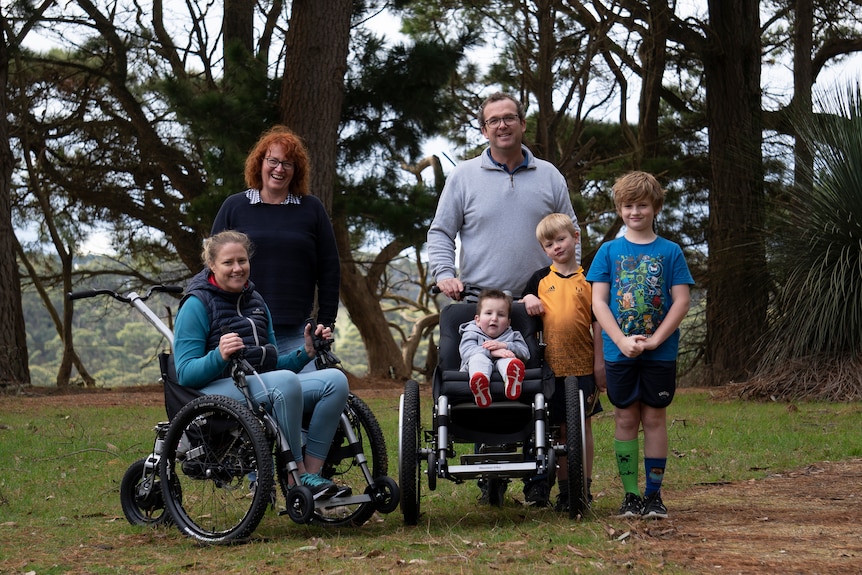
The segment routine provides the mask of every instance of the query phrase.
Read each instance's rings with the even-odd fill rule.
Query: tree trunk
[[[400,349],[390,331],[389,325],[380,303],[380,299],[375,289],[378,282],[375,274],[364,275],[361,268],[343,256],[350,255],[349,233],[343,218],[336,218],[334,225],[337,244],[342,255],[341,284],[341,298],[360,334],[368,357],[368,375],[404,380],[411,376],[412,366],[406,365]]]
[[[813,53],[813,21],[814,15],[813,0],[797,0],[796,4],[793,35],[794,41],[794,62],[793,66],[794,86],[793,108],[790,112],[796,117],[808,116],[812,110],[812,87],[814,82],[812,57]],[[802,138],[795,138],[795,153],[794,174],[796,186],[810,187],[813,159],[810,149]]]
[[[672,12],[666,0],[650,0],[649,19],[647,33],[640,48],[640,57],[642,64],[642,82],[639,100],[639,118],[638,145],[635,151],[634,168],[640,169],[644,159],[656,157],[659,145],[659,124],[661,92],[667,57],[667,40]]]
[[[353,4],[351,0],[294,0],[287,37],[287,50],[280,105],[283,121],[302,138],[309,152],[311,163],[310,188],[312,193],[320,198],[327,210],[331,213],[337,161],[338,130],[344,93],[344,77],[346,72]],[[349,257],[349,253],[342,253],[342,258]]]
[[[711,48],[704,58],[710,158],[713,181],[709,199],[710,212],[708,229],[709,277],[706,313],[708,326],[706,360],[709,369],[708,383],[717,385],[744,378],[757,361],[752,352],[765,327],[768,285],[764,241],[764,198],[762,173],[761,62],[759,19],[759,2],[755,0],[709,0]]]
[[[73,307],[67,300],[63,299],[63,318],[60,317],[47,289],[38,274],[19,242],[16,242],[16,253],[31,279],[34,288],[42,300],[46,310],[64,344],[64,355],[61,369],[57,378],[58,388],[68,385],[70,378],[70,365],[74,365],[86,387],[95,387],[95,379],[91,376],[72,345],[72,333]],[[71,277],[72,269],[63,268],[63,292],[67,293],[72,290]]]
[[[0,79],[0,150],[0,275],[3,279],[0,289],[0,315],[3,319],[4,327],[0,332],[0,385],[28,385],[30,381],[26,331],[21,300],[21,289],[15,247],[17,241],[12,223],[11,192],[13,166],[12,153],[9,143],[9,133],[7,104],[10,43],[6,35],[11,28],[7,26],[4,18],[0,14]]]

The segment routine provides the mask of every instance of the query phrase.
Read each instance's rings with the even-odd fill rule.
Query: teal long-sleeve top
[[[204,387],[211,382],[221,378],[228,364],[222,357],[217,347],[213,349],[205,349],[211,328],[210,320],[205,304],[197,297],[191,296],[181,306],[176,318],[174,330],[174,350],[176,371],[180,385],[198,389]],[[279,355],[277,368],[298,372],[311,360],[304,347],[287,355]],[[268,324],[268,342],[275,344],[276,340],[272,319],[267,308]]]

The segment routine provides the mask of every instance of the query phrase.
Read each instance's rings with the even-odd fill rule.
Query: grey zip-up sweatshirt
[[[518,359],[526,362],[530,357],[530,351],[522,334],[509,327],[496,338],[492,338],[483,332],[474,320],[463,324],[459,328],[460,339],[459,350],[462,360],[460,369],[464,371],[467,367],[469,358],[476,354],[482,354],[489,358],[493,359],[490,351],[481,347],[485,342],[491,340],[506,343],[507,349],[513,352]]]

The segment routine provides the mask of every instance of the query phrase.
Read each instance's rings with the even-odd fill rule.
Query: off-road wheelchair
[[[329,526],[362,525],[377,511],[388,514],[396,509],[399,502],[399,490],[395,481],[388,477],[388,459],[384,436],[372,411],[361,399],[351,393],[321,474],[341,485],[351,487],[337,497],[315,500],[310,490],[300,484],[297,465],[287,442],[273,417],[253,400],[248,390],[249,379],[258,376],[242,356],[232,360],[231,373],[236,385],[245,394],[245,403],[220,395],[206,395],[178,384],[171,354],[163,351],[159,356],[168,421],[158,422],[151,454],[130,464],[121,482],[120,499],[125,516],[132,525],[148,525],[172,522],[185,534],[205,543],[228,543],[247,538],[256,529],[267,509],[278,502],[276,483],[286,504],[280,512],[298,523],[315,523]],[[144,302],[156,291],[181,293],[181,287],[153,286],[143,297],[131,291],[124,296],[110,290],[89,290],[68,294],[71,300],[106,294],[135,308],[173,345],[173,333]],[[316,340],[318,367],[329,367],[339,362],[330,349],[331,341]]]
[[[549,426],[547,399],[553,391],[553,374],[544,363],[540,320],[528,315],[523,304],[514,302],[511,318],[512,328],[522,333],[530,349],[530,360],[525,362],[526,370],[520,398],[514,401],[506,399],[502,378],[495,372],[490,380],[492,404],[485,408],[478,407],[469,388],[468,373],[460,371],[459,326],[476,316],[476,303],[450,303],[440,313],[438,362],[433,374],[432,389],[433,402],[430,429],[424,426],[421,417],[419,383],[409,380],[400,399],[399,414],[398,462],[402,512],[405,524],[416,525],[419,517],[422,483],[427,479],[428,490],[435,491],[438,478],[462,484],[465,480],[478,479],[485,482],[490,505],[502,505],[506,484],[512,479],[545,476],[553,486],[558,457],[565,454],[570,488],[569,516],[575,518],[582,515],[587,505],[587,483],[585,475],[584,394],[577,386],[576,379],[566,381],[566,438],[558,438],[556,431]],[[456,449],[461,443],[461,455]]]

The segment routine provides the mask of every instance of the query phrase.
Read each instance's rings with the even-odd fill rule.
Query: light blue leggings
[[[247,381],[255,401],[265,404],[267,411],[274,416],[282,432],[287,438],[296,461],[302,461],[302,422],[303,412],[312,414],[309,426],[306,447],[307,454],[325,460],[346,403],[349,391],[347,379],[344,373],[336,369],[327,369],[298,375],[288,370],[279,370],[260,374],[267,391],[262,387],[256,376],[248,376]],[[205,394],[222,395],[236,399],[245,405],[245,400],[241,392],[235,385],[232,378],[222,378],[212,382],[199,390]]]

